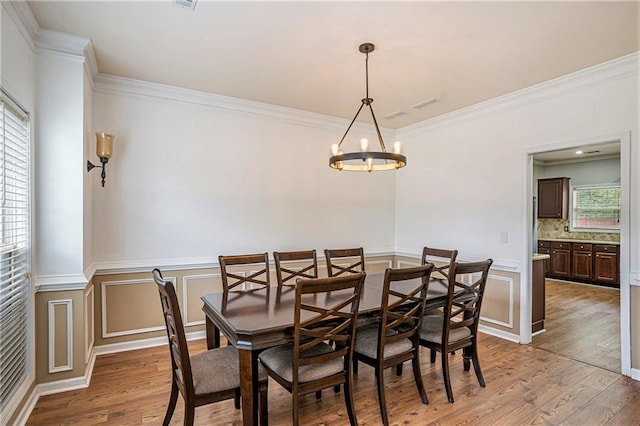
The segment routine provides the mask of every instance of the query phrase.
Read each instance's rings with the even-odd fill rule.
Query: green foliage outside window
[[[604,187],[585,187],[573,189],[572,227],[582,229],[619,230],[620,226],[620,203],[621,195],[619,186],[608,186]]]

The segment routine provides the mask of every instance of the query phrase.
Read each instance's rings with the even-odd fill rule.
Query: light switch
[[[501,232],[500,238],[500,242],[507,245],[509,236],[508,232]]]

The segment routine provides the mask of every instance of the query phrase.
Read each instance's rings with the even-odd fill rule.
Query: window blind
[[[29,116],[2,90],[0,100],[0,295],[0,408],[4,408],[28,373],[29,346],[28,329],[30,250],[30,241],[29,146]]]

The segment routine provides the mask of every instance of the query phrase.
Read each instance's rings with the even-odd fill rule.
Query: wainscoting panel
[[[204,314],[202,310],[202,304],[201,297],[209,293],[222,291],[221,273],[210,274],[188,275],[183,276],[182,285],[182,311],[184,326],[200,325],[205,323]]]
[[[73,304],[71,299],[63,299],[61,300],[52,300],[48,301],[48,373],[55,373],[72,370],[73,368]]]
[[[84,360],[85,364],[88,363],[93,349],[95,339],[94,330],[94,318],[95,306],[94,287],[92,284],[84,294],[84,326],[85,356]]]
[[[165,330],[164,320],[161,311],[157,287],[153,279],[137,279],[114,281],[101,281],[101,304],[102,338],[114,337]],[[165,279],[172,281],[175,285],[176,277],[165,277]]]

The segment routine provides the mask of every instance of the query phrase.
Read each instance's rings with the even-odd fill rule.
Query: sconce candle
[[[99,158],[107,158],[107,159],[111,158],[113,147],[113,142],[114,136],[103,132],[97,132],[96,135],[97,140],[97,144],[96,153]]]
[[[113,148],[113,144],[114,136],[103,132],[96,132],[96,155],[100,158],[101,166],[97,166],[93,164],[87,159],[87,172],[91,171],[93,168],[97,167],[102,169],[101,177],[102,179],[101,183],[103,188],[105,184],[106,174],[105,167],[112,155]]]

